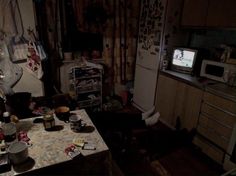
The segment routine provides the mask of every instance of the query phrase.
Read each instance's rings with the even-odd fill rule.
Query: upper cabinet
[[[221,1],[223,0],[184,0],[184,1],[181,24],[184,26],[201,27],[212,27],[229,28],[236,27],[236,10],[235,12],[236,1],[234,0],[227,0]]]
[[[181,24],[184,26],[198,26],[202,27],[205,26],[206,16],[207,14],[208,0],[184,0],[183,10],[182,13],[182,17]]]
[[[235,9],[236,5],[236,1],[234,0],[223,0],[225,1],[219,0],[209,0],[208,14],[206,20],[206,25],[212,27],[236,27],[236,11]]]

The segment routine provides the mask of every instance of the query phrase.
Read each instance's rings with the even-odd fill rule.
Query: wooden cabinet
[[[220,164],[222,164],[222,163],[224,159],[224,152],[217,147],[215,145],[208,141],[204,138],[200,136],[196,136],[194,139],[193,143],[201,148],[201,151],[206,154],[215,161]]]
[[[178,116],[180,119],[180,129],[185,128],[189,130],[196,128],[199,113],[201,104],[202,92],[203,91],[199,89],[189,85],[182,82],[161,74],[159,76],[157,90],[156,101],[156,105],[157,111],[159,111],[161,116],[160,117],[163,122],[172,127],[176,127],[176,123]]]
[[[236,122],[236,103],[227,99],[215,95],[208,92],[204,92],[202,104],[197,129],[198,134],[194,140],[194,143],[200,147],[204,153],[205,153],[210,157],[219,163],[222,163],[225,152],[229,154],[232,152],[228,150],[230,142]],[[220,157],[215,157],[217,156],[211,155],[208,151],[211,150],[217,150]],[[209,150],[206,150],[206,145]]]
[[[158,82],[156,98],[156,107],[158,112],[159,110],[161,120],[171,127],[175,127],[176,119],[176,117],[174,117],[175,101],[176,91],[178,82],[175,80],[171,78],[161,75],[159,75]]]
[[[184,26],[205,26],[207,11],[208,5],[208,1],[206,0],[185,0],[184,2],[182,14],[181,24]]]
[[[203,27],[236,27],[236,13],[235,8],[236,4],[235,0],[223,0],[225,1],[219,0],[184,0],[184,1],[181,24],[184,26]]]
[[[234,0],[223,0],[225,1],[219,0],[209,0],[208,13],[206,17],[206,26],[215,27],[236,27],[236,11],[235,9],[236,5],[236,1]]]

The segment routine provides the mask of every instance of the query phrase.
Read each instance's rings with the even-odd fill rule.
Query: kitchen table
[[[46,131],[44,128],[43,123],[32,123],[35,118],[25,119],[21,120],[17,125],[18,131],[26,131],[32,145],[28,148],[29,154],[29,161],[18,166],[14,166],[11,171],[4,174],[7,175],[14,175],[23,174],[27,175],[31,174],[33,175],[54,174],[58,175],[63,173],[72,174],[79,173],[92,175],[96,174],[109,175],[111,171],[111,155],[107,146],[102,138],[91,120],[84,109],[80,110],[73,111],[70,113],[75,113],[81,116],[82,120],[86,123],[85,129],[77,133],[73,132],[70,128],[70,124],[59,120],[55,116],[56,130],[58,127],[58,130],[50,131]],[[81,148],[78,148],[82,155],[79,156],[72,159],[67,155],[66,155],[64,150],[71,144],[75,138],[85,139],[83,141],[91,142],[96,145],[96,150],[84,150]],[[36,118],[42,118],[41,116]]]

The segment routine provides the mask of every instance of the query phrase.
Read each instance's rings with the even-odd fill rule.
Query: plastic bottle
[[[3,122],[6,123],[10,123],[10,113],[8,112],[4,112],[3,115]]]

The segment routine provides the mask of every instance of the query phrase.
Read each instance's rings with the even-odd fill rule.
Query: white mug
[[[71,115],[69,118],[70,126],[72,131],[77,132],[81,130],[82,126],[82,121],[80,116],[78,115]]]

